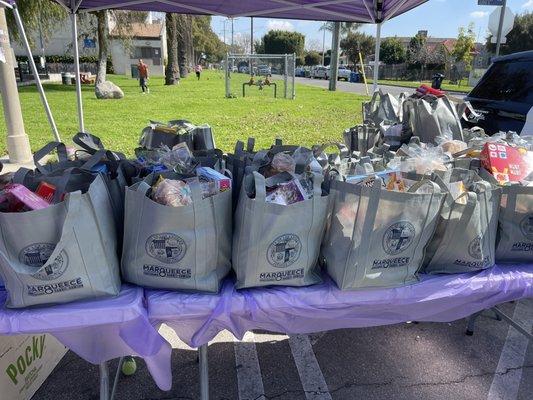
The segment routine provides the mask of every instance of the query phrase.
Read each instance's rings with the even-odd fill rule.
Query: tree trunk
[[[96,85],[97,85],[106,81],[107,61],[109,49],[109,44],[108,40],[109,36],[109,30],[107,14],[107,10],[105,10],[95,12],[97,19],[97,28],[98,52],[97,75],[96,81]]]
[[[188,45],[187,41],[188,35],[188,23],[186,15],[180,14],[178,17],[177,27],[178,37],[178,60],[180,73],[180,77],[185,78],[188,74],[188,59],[187,61]]]
[[[194,21],[194,16],[190,15],[187,15],[189,28],[187,33],[188,33],[188,48],[189,56],[188,55],[189,62],[189,66],[193,69],[197,62],[195,55],[194,44],[193,35],[194,27],[193,29]]]
[[[177,15],[172,13],[166,13],[166,24],[167,46],[168,58],[165,73],[165,85],[174,85],[179,83],[180,75],[180,70],[178,62],[178,54],[177,31]]]

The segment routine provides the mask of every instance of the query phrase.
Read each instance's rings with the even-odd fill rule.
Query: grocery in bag
[[[329,227],[323,242],[321,252],[329,274],[341,289],[346,290],[373,287],[393,287],[415,282],[424,258],[424,250],[433,234],[444,195],[436,184],[428,180],[409,182],[394,171],[385,171],[381,173],[348,178],[346,182],[334,181],[331,185],[332,214]]]
[[[170,171],[151,174],[143,180],[126,189],[124,243],[121,268],[124,280],[139,285],[147,287],[172,290],[193,290],[209,292],[218,292],[221,281],[230,270],[232,220],[231,201],[231,180],[213,169],[206,167],[196,169],[195,174],[185,175]]]
[[[4,209],[0,214],[0,274],[8,293],[6,306],[16,308],[74,301],[118,294],[120,290],[119,266],[116,245],[116,234],[110,196],[102,175],[74,169],[68,169],[62,172],[56,172],[49,178],[56,178],[56,189],[62,196],[52,195],[53,201],[45,205],[31,195],[32,191],[21,185],[11,185],[6,194],[8,207],[14,206],[15,209]]]
[[[328,196],[322,193],[323,174],[310,171],[309,166],[314,160],[313,154],[310,150],[302,149],[282,156],[279,148],[273,152],[261,152],[257,158],[266,162],[258,168],[257,160],[253,167],[257,169],[245,176],[235,216],[232,255],[233,268],[237,278],[237,288],[277,285],[294,286],[305,286],[321,282],[319,270],[317,263],[320,243],[324,232],[328,201]],[[308,156],[306,165],[304,154]]]
[[[433,238],[427,249],[425,272],[430,273],[460,273],[477,271],[491,267],[495,262],[495,246],[501,193],[501,189],[482,179],[472,170],[452,169],[447,171],[435,174],[433,178],[447,194],[439,217],[439,221]]]

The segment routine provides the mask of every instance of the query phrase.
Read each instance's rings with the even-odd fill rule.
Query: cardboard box
[[[508,146],[501,143],[489,143],[484,144],[480,157],[483,167],[487,170],[502,184],[508,182],[518,182],[527,177],[531,172],[531,161],[533,153],[526,150]]]
[[[4,400],[27,400],[31,398],[39,388],[62,358],[68,349],[64,346],[52,336],[48,334],[33,335],[0,336],[0,399]]]

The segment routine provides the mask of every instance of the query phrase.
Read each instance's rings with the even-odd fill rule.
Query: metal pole
[[[380,52],[381,36],[381,27],[382,23],[377,23],[376,26],[376,35],[375,52],[375,56],[373,76],[373,91],[376,91],[378,89],[379,69]]]
[[[28,61],[30,65],[36,84],[42,102],[50,125],[54,136],[56,141],[60,142],[61,140],[52,114],[40,79],[26,34],[16,3],[13,3],[13,11],[18,29],[26,51],[28,57]]]
[[[286,100],[288,93],[288,56],[289,55],[285,54],[284,61],[284,97]]]
[[[0,2],[0,51],[3,51],[6,61],[5,63],[0,61],[0,93],[3,105],[3,114],[5,118],[7,133],[7,146],[10,163],[30,163],[32,160],[32,155],[28,137],[25,131],[17,86],[15,73],[13,52],[10,45],[4,9]]]
[[[499,56],[500,52],[501,41],[502,31],[503,24],[505,15],[506,7],[507,0],[503,0],[503,3],[501,9],[499,22],[497,35],[496,52],[496,56]]]
[[[76,85],[77,107],[78,114],[79,132],[85,132],[83,111],[82,92],[80,74],[79,53],[78,42],[77,17],[75,13],[71,13],[72,39],[72,43],[74,51],[75,78]]]
[[[341,22],[334,22],[334,28],[332,38],[332,48],[330,66],[329,89],[331,91],[336,91],[338,72],[339,53],[340,39],[340,32]]]
[[[203,345],[198,348],[199,354],[199,359],[200,381],[200,400],[209,400],[209,387],[208,364],[208,343]]]
[[[292,99],[295,99],[295,76],[296,60],[296,56],[294,52],[292,56],[293,58],[293,62],[292,79]]]
[[[234,20],[235,19],[231,18],[231,53],[235,52],[234,51]]]
[[[325,42],[326,30],[324,26],[323,27],[323,37],[322,60],[322,66],[326,65],[325,64]]]
[[[117,369],[115,375],[113,386],[111,391],[110,400],[114,400],[115,395],[122,368],[124,361],[124,357],[120,357],[119,361],[118,362]]]
[[[254,36],[253,25],[254,21],[252,20],[255,18],[251,17],[251,36],[250,34],[251,42],[250,46],[251,50],[250,53],[253,54],[254,52]],[[250,64],[249,67],[251,68]]]
[[[109,400],[109,371],[108,367],[107,362],[106,362],[99,364],[100,378],[100,395],[99,399],[102,400]]]
[[[229,76],[230,72],[229,65],[229,57],[228,53],[226,53],[225,62],[225,92],[227,98],[231,97],[230,96],[230,87]]]

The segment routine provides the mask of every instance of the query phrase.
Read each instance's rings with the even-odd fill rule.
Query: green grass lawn
[[[94,95],[94,88],[89,86],[83,87],[86,130],[100,137],[107,148],[132,155],[141,131],[150,119],[164,121],[175,119],[186,119],[197,124],[207,123],[213,127],[218,147],[225,151],[231,151],[236,140],[254,137],[259,147],[269,146],[276,137],[282,138],[285,143],[309,145],[322,142],[342,139],[342,130],[361,121],[361,103],[366,97],[350,93],[330,92],[325,89],[302,85],[296,85],[296,100],[274,99],[270,88],[260,91],[254,87],[247,90],[247,98],[224,98],[224,81],[222,73],[206,71],[199,82],[192,75],[175,86],[164,86],[163,78],[157,76],[150,79],[151,94],[141,95],[137,80],[115,75],[107,77],[123,89],[125,96],[122,100],[97,100]],[[72,137],[77,131],[76,100],[74,87],[48,83],[45,88],[62,140],[69,143]],[[53,138],[35,86],[19,88],[25,126],[34,152]],[[235,74],[231,91],[241,96],[242,87],[240,83],[250,78],[242,74]],[[6,154],[6,130],[4,119],[0,118],[0,154]],[[278,87],[278,96],[283,91]]]
[[[379,80],[378,83],[386,85],[391,85],[404,87],[415,88],[419,87],[421,84],[425,84],[431,87],[431,81],[413,81],[391,80]],[[467,84],[463,84],[459,85],[455,84],[448,83],[444,82],[442,84],[442,89],[448,91],[454,91],[467,93],[471,91],[472,87]]]

